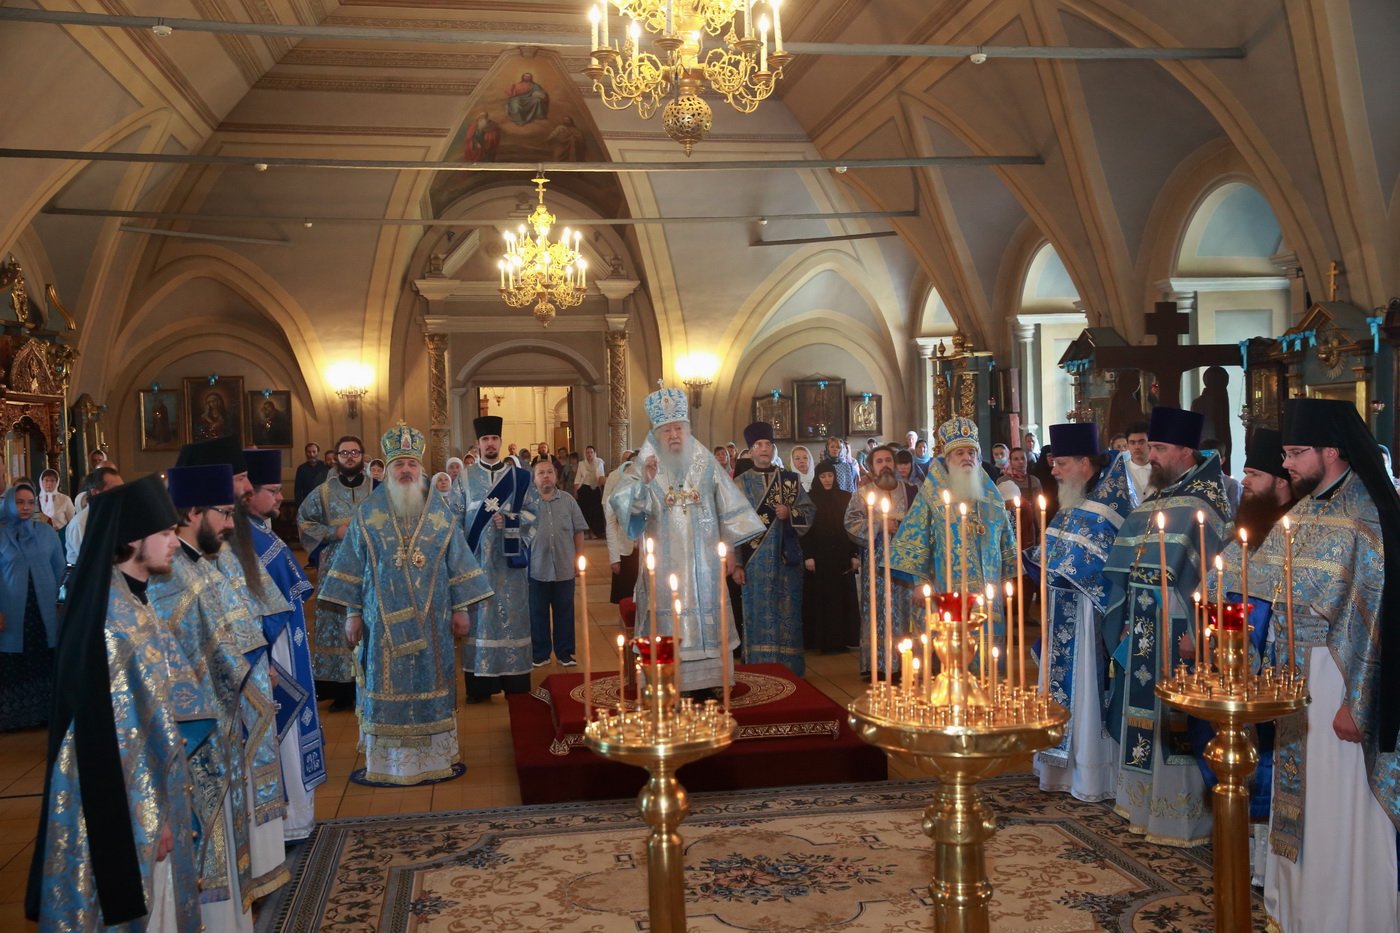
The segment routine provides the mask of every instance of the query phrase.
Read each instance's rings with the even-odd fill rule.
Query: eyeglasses
[[[210,511],[217,513],[227,519],[235,517],[236,509],[233,507],[225,508],[215,507],[211,507]]]
[[[353,458],[363,456],[363,451],[359,450],[344,450],[342,451],[337,451],[337,456]]]

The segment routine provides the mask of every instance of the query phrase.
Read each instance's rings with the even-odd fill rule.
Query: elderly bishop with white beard
[[[627,537],[640,541],[649,538],[655,542],[655,578],[662,591],[656,600],[655,634],[680,636],[681,683],[687,691],[713,689],[721,685],[731,662],[723,657],[720,625],[728,626],[730,651],[740,646],[727,603],[720,619],[719,594],[722,586],[719,542],[728,545],[730,572],[735,568],[734,548],[763,534],[765,527],[752,506],[705,446],[691,436],[686,394],[680,390],[664,388],[648,396],[644,406],[654,426],[635,459],[638,468],[621,476],[609,501]],[[644,565],[637,582],[635,598],[639,610],[648,607],[648,575]],[[666,582],[672,573],[677,577],[682,613],[677,621]],[[637,623],[638,634],[652,634],[650,617]]]
[[[366,768],[351,777],[359,783],[399,786],[437,782],[463,774],[456,728],[456,690],[454,638],[468,634],[468,607],[493,593],[466,543],[461,525],[443,497],[429,494],[422,469],[424,434],[401,423],[383,436],[381,443],[389,479],[374,491],[354,516],[318,598],[346,607],[346,635],[365,673],[357,701]]]
[[[942,454],[932,459],[920,491],[890,544],[890,569],[903,579],[932,584],[935,591],[960,591],[965,578],[968,592],[976,597],[989,585],[999,588],[1001,581],[1014,573],[1016,556],[1013,524],[1003,499],[981,466],[978,432],[975,422],[961,416],[952,418],[936,430]],[[993,610],[994,635],[999,638],[1005,633],[999,612]],[[945,534],[945,515],[949,516],[950,534]],[[966,506],[966,517],[961,517],[960,506]],[[946,507],[943,493],[949,493]]]

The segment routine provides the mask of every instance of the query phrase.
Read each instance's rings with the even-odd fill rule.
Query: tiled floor
[[[488,703],[458,708],[458,726],[462,758],[468,769],[462,778],[431,787],[401,789],[371,788],[349,782],[349,773],[364,764],[356,749],[357,733],[354,713],[329,713],[325,702],[321,706],[327,748],[328,780],[315,791],[316,816],[322,818],[481,808],[520,804],[506,702],[499,694]],[[45,731],[38,729],[0,735],[0,931],[34,930],[23,919],[22,903],[42,795]],[[857,672],[857,658],[854,652],[830,657],[808,653],[806,679],[844,707],[863,687]],[[612,645],[618,632],[617,609],[607,602],[608,588],[596,582],[589,589],[588,619],[593,645]],[[606,549],[601,541],[589,541],[585,552],[592,567],[607,567]],[[562,670],[553,663],[533,671],[533,683]],[[892,759],[890,777],[915,776]]]

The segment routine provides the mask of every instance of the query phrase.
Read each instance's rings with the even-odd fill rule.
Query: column
[[[441,333],[425,333],[424,340],[428,353],[428,401],[429,405],[428,462],[424,468],[430,476],[445,469],[450,436],[446,354],[449,335]]]
[[[537,434],[536,441],[544,441],[553,447],[553,437],[550,431],[549,414],[547,404],[547,386],[533,386],[533,417],[537,426]]]
[[[931,448],[937,424],[933,422],[935,365],[934,358],[939,337],[918,337],[914,339],[921,358],[919,388],[916,404],[920,407],[913,421],[923,437],[929,439]],[[886,414],[887,421],[890,416]]]
[[[1018,320],[1013,326],[1015,339],[1017,344],[1021,381],[1021,405],[1022,417],[1021,432],[1035,432],[1040,438],[1038,421],[1040,414],[1040,404],[1037,390],[1039,368],[1035,350],[1036,325]],[[1017,437],[1013,446],[1019,446],[1024,437]]]
[[[608,465],[613,466],[621,463],[623,451],[630,448],[630,422],[628,414],[628,362],[627,357],[628,335],[625,315],[606,315],[608,329],[605,334],[609,399],[609,429],[610,444]]]

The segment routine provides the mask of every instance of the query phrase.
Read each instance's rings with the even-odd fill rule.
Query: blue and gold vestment
[[[755,469],[742,474],[736,481],[766,527],[764,535],[742,547],[746,580],[742,592],[745,626],[743,653],[744,663],[782,663],[800,677],[805,673],[802,614],[804,564],[798,538],[809,530],[815,509],[796,472],[774,469],[766,473]],[[790,519],[778,521],[774,508],[781,503],[790,509]]]

